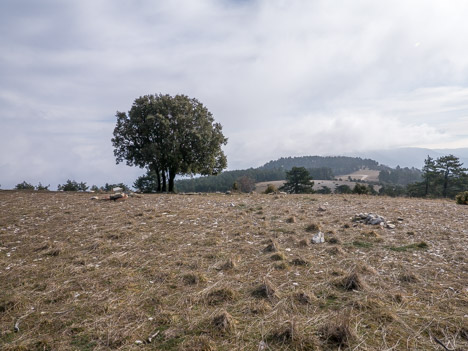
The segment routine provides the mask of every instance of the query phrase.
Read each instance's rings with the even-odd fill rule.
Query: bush
[[[339,185],[335,190],[335,193],[340,194],[351,194],[352,192],[352,190],[348,185],[344,184],[343,185]]]
[[[73,181],[68,179],[66,183],[62,185],[59,184],[58,186],[58,190],[61,191],[85,191],[89,188],[88,187],[85,182],[77,183],[77,182],[73,180]]]
[[[23,181],[23,182],[16,185],[15,188],[17,190],[34,190],[35,188],[32,184],[28,183],[25,181]]]
[[[354,188],[353,189],[353,193],[356,194],[360,194],[358,195],[364,194],[368,194],[369,192],[369,188],[368,190],[367,186],[366,186],[362,184],[356,183]]]
[[[277,188],[273,185],[272,184],[268,184],[266,190],[263,192],[266,194],[272,193],[276,193],[277,192]]]
[[[456,195],[456,200],[457,204],[468,205],[468,191],[464,191],[466,192],[462,192]]]
[[[50,184],[46,186],[43,185],[39,182],[38,186],[36,186],[36,190],[41,191],[49,191]]]

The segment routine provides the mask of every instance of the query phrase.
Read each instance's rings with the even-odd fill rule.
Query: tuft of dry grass
[[[315,232],[320,231],[320,225],[316,223],[312,223],[310,224],[304,229],[308,232]]]
[[[223,310],[215,316],[212,320],[212,325],[216,331],[225,334],[233,332],[235,328],[235,322],[233,318],[227,311]]]
[[[272,284],[267,280],[266,279],[251,292],[254,297],[261,298],[271,299],[279,297],[278,296],[276,290]]]
[[[283,252],[278,252],[270,256],[270,259],[274,261],[282,261],[286,259],[286,257]]]
[[[360,274],[356,272],[353,272],[348,275],[338,282],[338,286],[348,291],[357,290],[365,290],[367,286]]]
[[[236,293],[231,288],[227,287],[223,287],[219,288],[213,289],[206,293],[205,298],[206,303],[210,305],[217,305],[221,304],[225,302],[234,300],[236,296]]]
[[[334,347],[345,348],[349,347],[357,337],[356,333],[352,328],[348,317],[338,316],[333,319],[325,324],[320,330],[321,335],[324,343]]]

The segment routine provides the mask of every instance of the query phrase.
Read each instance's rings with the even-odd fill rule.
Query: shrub
[[[468,205],[468,191],[464,191],[466,192],[462,192],[456,195],[456,200],[457,204]]]
[[[272,193],[276,193],[277,192],[277,188],[273,185],[272,184],[268,184],[266,190],[263,192],[266,194]]]
[[[17,190],[34,190],[35,188],[32,184],[28,183],[25,181],[23,181],[23,182],[16,185],[15,188]]]
[[[36,186],[36,190],[41,191],[48,191],[50,186],[50,184],[46,186],[43,185],[39,182],[38,186]]]
[[[58,190],[61,191],[85,191],[89,188],[88,187],[85,182],[77,183],[77,182],[73,180],[73,181],[68,179],[66,183],[62,185],[59,184],[58,186]]]
[[[362,194],[367,194],[369,193],[369,189],[364,185],[362,184],[356,183],[355,187],[353,189],[353,193],[361,195]]]

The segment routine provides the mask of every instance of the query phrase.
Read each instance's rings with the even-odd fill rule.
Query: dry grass
[[[379,197],[343,195],[206,195],[194,196],[172,195],[145,195],[122,202],[91,201],[89,194],[48,193],[0,191],[0,350],[260,350],[324,350],[346,348],[357,350],[436,350],[442,348],[433,341],[435,336],[451,349],[468,350],[468,261],[466,257],[468,208],[445,200],[397,199]],[[350,217],[359,212],[375,212],[392,221],[404,218],[394,230],[352,223]],[[328,238],[328,244],[309,245],[310,239],[319,226]],[[310,233],[306,228],[311,222],[317,226]],[[271,255],[280,255],[283,260],[273,261]],[[317,208],[323,205],[328,210],[318,213]]]

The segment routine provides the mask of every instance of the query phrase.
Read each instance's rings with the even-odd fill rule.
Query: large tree
[[[145,167],[157,176],[157,191],[174,191],[174,180],[176,175],[192,175],[197,174],[208,175],[220,173],[227,166],[227,160],[220,146],[227,144],[227,140],[222,133],[222,127],[219,123],[215,123],[212,115],[204,105],[197,100],[183,95],[174,96],[158,94],[160,95],[147,95],[137,98],[128,113],[116,111],[117,122],[112,140],[117,163],[126,161],[127,165]]]
[[[306,168],[302,167],[293,167],[290,171],[286,172],[286,178],[287,182],[279,189],[287,191],[289,193],[293,193],[297,194],[302,193],[313,193],[313,188],[314,182],[310,180],[313,180]]]

